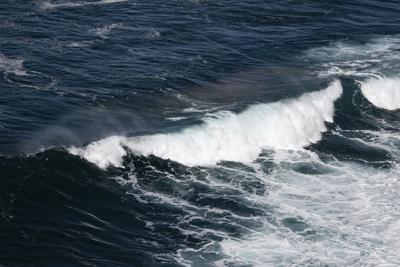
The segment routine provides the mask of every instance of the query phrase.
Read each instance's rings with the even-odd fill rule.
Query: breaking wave
[[[388,110],[395,110],[400,108],[400,77],[380,77],[378,78],[372,78],[365,81],[360,82],[360,87],[363,94],[368,100],[370,102],[376,107]]]
[[[222,161],[253,162],[264,148],[295,150],[300,149],[321,139],[321,133],[327,130],[324,122],[333,122],[335,100],[341,96],[343,90],[340,81],[336,80],[325,89],[317,92],[307,93],[295,99],[281,101],[273,103],[253,105],[243,112],[238,114],[227,111],[219,112],[210,117],[205,118],[203,124],[191,127],[175,133],[167,133],[128,138],[120,136],[113,136],[94,142],[83,148],[71,147],[68,152],[80,156],[102,168],[112,166],[121,167],[123,158],[127,153],[127,149],[136,154],[147,156],[151,154],[161,158],[176,161],[188,166],[205,165],[212,165]]]

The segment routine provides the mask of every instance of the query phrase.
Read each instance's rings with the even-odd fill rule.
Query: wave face
[[[398,77],[388,78],[390,77],[381,77],[379,78],[372,78],[365,81],[360,82],[360,87],[363,94],[372,104],[379,108],[390,110],[395,110],[400,108],[400,78]]]
[[[339,81],[334,81],[323,91],[308,93],[296,99],[267,104],[259,104],[252,106],[245,111],[239,114],[226,111],[217,113],[211,117],[204,119],[204,124],[189,128],[177,133],[163,134],[130,138],[119,137],[113,136],[90,144],[84,148],[71,148],[70,152],[80,156],[102,168],[109,166],[121,167],[122,163],[122,157],[126,154],[124,147],[128,148],[135,153],[146,156],[153,155],[165,159],[176,161],[188,166],[216,164],[221,161],[236,161],[246,163],[253,161],[257,158],[263,148],[297,150],[320,140],[322,132],[326,130],[325,122],[333,122],[334,108],[334,102],[342,93],[342,87]]]

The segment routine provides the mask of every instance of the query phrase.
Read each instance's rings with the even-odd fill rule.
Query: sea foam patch
[[[15,75],[22,76],[27,75],[27,73],[23,66],[24,60],[20,59],[13,59],[5,56],[4,54],[0,53],[0,71],[6,74],[10,74],[10,73]]]

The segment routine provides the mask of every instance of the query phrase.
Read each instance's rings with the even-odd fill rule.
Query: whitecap
[[[376,77],[378,78],[373,78],[362,81],[359,82],[361,90],[364,96],[376,107],[388,110],[393,110],[400,109],[400,77]]]
[[[337,42],[331,45],[315,48],[309,50],[301,57],[308,62],[312,62],[316,73],[320,76],[337,76],[337,75],[369,78],[379,76],[383,74],[391,74],[398,69],[400,62],[400,35],[388,36],[373,39],[368,42],[362,44],[341,42]]]
[[[266,220],[265,227],[244,238],[228,238],[219,243],[225,257],[220,263],[224,266],[231,262],[241,265],[262,266],[322,265],[337,266],[399,266],[399,242],[395,232],[399,229],[398,219],[400,214],[396,200],[400,197],[399,192],[400,187],[399,168],[384,170],[348,162],[323,162],[310,151],[310,156],[306,157],[303,153],[298,157],[287,154],[285,160],[281,154],[277,167],[270,175],[260,174],[266,185],[270,185],[271,191],[262,198],[256,199],[272,206],[275,220],[280,223],[272,224]],[[307,174],[296,171],[295,164],[301,164],[309,166],[317,166],[320,170],[319,175]]]
[[[307,93],[295,99],[285,100],[273,103],[253,105],[243,112],[238,114],[227,111],[221,111],[203,119],[203,124],[187,128],[179,132],[158,134],[152,135],[128,138],[120,136],[112,136],[90,144],[86,147],[69,149],[71,153],[79,155],[102,168],[110,166],[121,166],[123,158],[126,154],[124,147],[137,154],[146,156],[151,154],[164,159],[170,159],[189,166],[204,165],[212,165],[222,161],[253,162],[264,148],[292,150],[300,149],[321,139],[322,132],[326,131],[325,122],[333,122],[334,110],[334,103],[341,95],[343,90],[340,81],[335,80],[326,89],[317,92]]]
[[[10,73],[15,75],[22,76],[27,75],[27,73],[23,66],[24,60],[20,59],[12,59],[5,56],[4,54],[0,53],[0,71],[1,71],[6,74],[10,74]]]

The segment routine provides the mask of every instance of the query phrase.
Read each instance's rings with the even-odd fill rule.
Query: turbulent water
[[[4,0],[0,5],[0,266],[340,266],[400,266],[400,4],[396,1],[359,0],[353,1],[239,1],[28,0]]]

